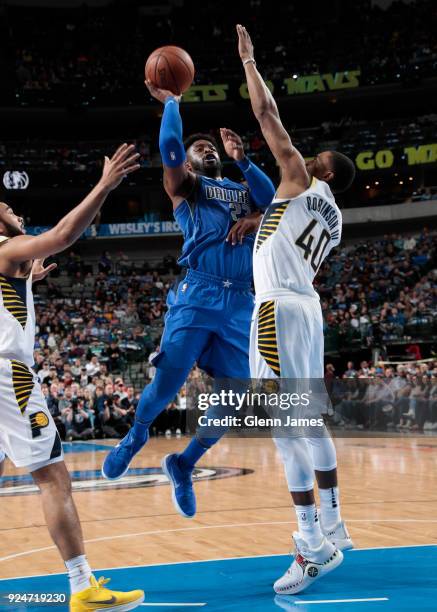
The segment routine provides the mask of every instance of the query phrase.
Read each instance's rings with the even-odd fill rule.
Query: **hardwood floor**
[[[97,483],[92,490],[75,491],[74,495],[81,517],[88,556],[93,567],[98,568],[285,553],[291,549],[291,536],[295,521],[281,463],[271,439],[225,439],[203,458],[199,466],[242,468],[253,471],[246,474],[196,482],[198,513],[191,521],[178,515],[172,504],[169,485],[99,490]],[[342,511],[357,548],[437,543],[437,439],[424,437],[398,437],[389,438],[337,439]],[[0,496],[0,578],[64,571],[64,567],[47,531],[37,493],[24,495]],[[168,452],[182,450],[187,440],[152,439],[134,461],[132,467],[159,467],[162,456]],[[104,456],[103,451],[66,454],[66,461],[70,470],[99,470]],[[5,475],[24,474],[7,462]]]

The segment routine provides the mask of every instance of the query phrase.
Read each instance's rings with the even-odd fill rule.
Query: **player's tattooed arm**
[[[179,104],[181,96],[174,95],[171,91],[157,88],[149,81],[145,81],[146,86],[153,97],[164,104],[164,110],[160,128],[159,147],[163,161],[164,173],[164,187],[173,204],[173,208],[177,207],[180,203],[191,195],[195,186],[196,178],[194,173],[190,171],[187,165],[186,156],[183,139],[182,121],[179,110]]]
[[[282,182],[295,184],[298,190],[305,189],[309,186],[309,178],[303,157],[293,145],[289,136],[281,121],[276,103],[273,96],[256,67],[254,56],[254,47],[249,34],[244,26],[237,24],[238,44],[239,54],[245,70],[249,94],[253,111],[259,123],[265,139],[281,170]]]
[[[43,259],[51,255],[61,252],[73,244],[91,224],[110,192],[117,187],[126,176],[140,167],[137,161],[139,154],[134,153],[135,146],[124,143],[117,150],[111,159],[105,157],[101,179],[84,200],[71,211],[52,229],[37,236],[20,235],[10,239],[4,246],[2,250],[2,257],[11,262],[23,262],[38,259]]]

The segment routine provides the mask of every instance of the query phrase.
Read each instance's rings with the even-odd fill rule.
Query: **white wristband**
[[[243,61],[243,66],[244,66],[249,63],[253,63],[255,67],[256,65],[256,60],[255,62],[254,58],[249,58]]]

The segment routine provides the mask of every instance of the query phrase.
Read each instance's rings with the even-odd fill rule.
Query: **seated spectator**
[[[93,376],[100,372],[101,367],[99,362],[97,356],[93,356],[90,361],[86,364],[86,371],[88,375],[92,377]]]
[[[87,440],[94,437],[94,432],[89,415],[85,409],[85,403],[83,399],[74,399],[69,407],[66,407],[63,411],[63,421],[66,431],[66,441],[79,440]]]
[[[120,397],[117,393],[103,400],[103,409],[100,413],[100,418],[102,425],[103,432],[106,437],[117,438],[121,438],[126,435],[130,428],[128,421],[128,411],[121,406]]]

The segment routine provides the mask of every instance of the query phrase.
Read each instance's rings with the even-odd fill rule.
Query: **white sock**
[[[86,555],[80,555],[64,562],[68,571],[71,593],[73,594],[83,590],[90,586],[90,579],[92,572],[87,560]]]
[[[319,547],[323,538],[323,534],[322,534],[316,508],[314,504],[305,506],[295,505],[295,509],[298,522],[298,530],[303,539],[305,540],[309,547],[313,549]]]
[[[334,487],[327,489],[319,489],[321,517],[324,529],[329,530],[335,528],[341,520],[340,510],[339,491],[338,487]]]

